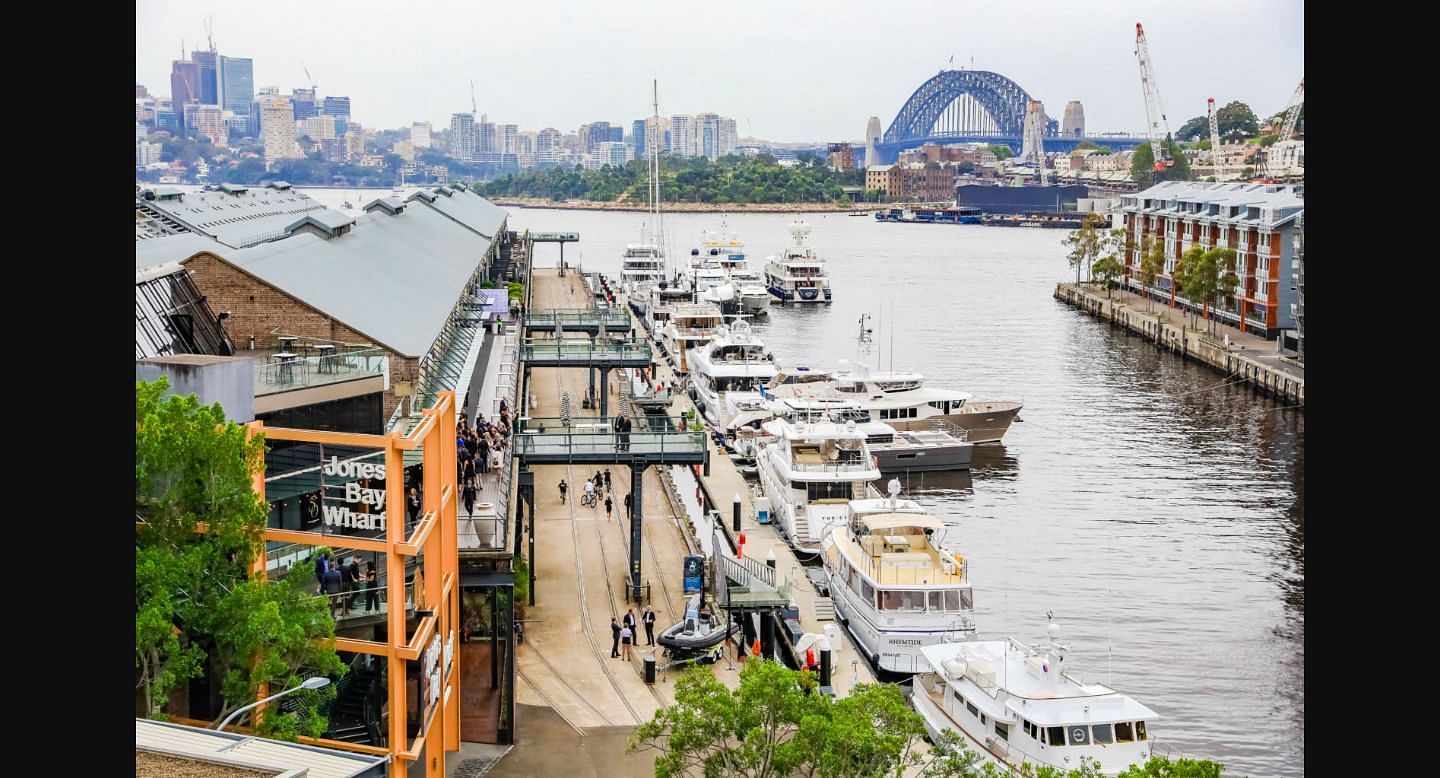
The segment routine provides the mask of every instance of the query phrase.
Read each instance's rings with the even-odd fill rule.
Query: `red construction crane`
[[[1149,138],[1154,160],[1154,170],[1160,171],[1175,164],[1173,160],[1169,158],[1165,146],[1170,137],[1167,119],[1162,108],[1142,23],[1136,23],[1136,46],[1135,51],[1139,64],[1146,107],[1147,119],[1147,134]]]

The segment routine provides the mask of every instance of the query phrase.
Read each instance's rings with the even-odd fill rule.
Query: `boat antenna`
[[[894,359],[894,307],[892,298],[891,303],[891,322],[890,335],[891,339],[890,348],[890,372],[894,373],[893,357]]]

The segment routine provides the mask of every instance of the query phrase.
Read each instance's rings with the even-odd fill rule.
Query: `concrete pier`
[[[1054,294],[1054,298],[1144,337],[1162,348],[1209,365],[1272,396],[1293,402],[1304,409],[1304,366],[1278,352],[1275,343],[1215,322],[1214,335],[1210,333],[1211,322],[1202,318],[1196,319],[1182,310],[1169,307],[1163,299],[1148,300],[1130,292],[1115,290],[1108,298],[1102,290],[1072,283],[1059,283]]]

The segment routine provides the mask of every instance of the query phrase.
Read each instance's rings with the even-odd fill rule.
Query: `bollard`
[[[741,496],[737,493],[733,498],[733,511],[732,515],[733,525],[733,532],[741,532]]]
[[[820,687],[830,687],[832,684],[831,680],[832,668],[832,652],[828,645],[828,640],[822,642],[822,649],[820,653]]]
[[[743,552],[746,539],[744,533],[742,532],[738,535],[737,552],[737,559],[743,559]]]
[[[653,655],[644,656],[644,680],[647,685],[654,685],[656,681],[656,661]]]
[[[766,565],[773,570],[777,568],[777,562],[775,553],[772,547],[767,554]]]

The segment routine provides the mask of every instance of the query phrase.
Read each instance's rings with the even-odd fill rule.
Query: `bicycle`
[[[595,507],[597,504],[597,497],[595,493],[585,493],[580,500],[583,507]]]

